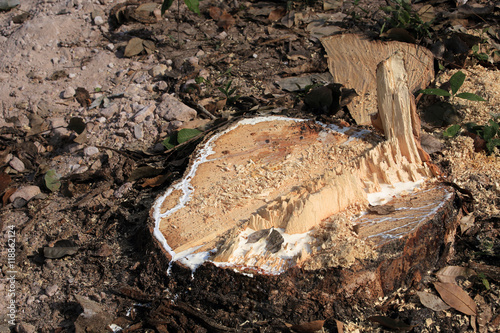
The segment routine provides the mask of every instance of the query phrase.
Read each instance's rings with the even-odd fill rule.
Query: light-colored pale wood
[[[386,42],[371,40],[367,37],[354,34],[342,34],[323,38],[321,41],[327,53],[329,70],[333,77],[334,82],[343,84],[347,88],[354,88],[358,94],[348,106],[350,113],[359,125],[371,125],[370,115],[377,113],[376,78],[376,69],[379,63],[387,59],[396,52],[401,52],[405,62],[408,79],[408,87],[411,93],[428,86],[434,76],[434,59],[432,53],[427,49],[418,45],[394,41]]]
[[[377,77],[379,116],[386,140],[366,131],[361,135],[360,130],[352,129],[343,134],[311,121],[302,121],[276,117],[246,119],[209,139],[195,151],[195,156],[183,179],[171,187],[166,196],[157,202],[156,223],[170,249],[172,257],[187,250],[206,254],[212,262],[230,262],[230,267],[252,267],[257,271],[263,267],[269,272],[280,272],[294,265],[310,269],[340,265],[349,265],[360,259],[376,257],[376,248],[390,239],[400,238],[432,219],[442,206],[452,198],[445,188],[436,189],[427,179],[432,179],[432,171],[421,156],[418,143],[419,123],[414,112],[414,104],[409,88],[403,52],[396,52],[377,67]],[[376,218],[362,218],[349,222],[346,217],[361,213],[367,208],[371,194],[402,184],[428,184],[425,191],[393,200],[385,199],[389,204],[392,200],[398,210],[375,223]],[[269,235],[273,229],[281,229],[282,235],[294,239],[280,248],[293,247],[299,242],[293,235],[306,235],[311,243],[309,250],[305,247],[285,260],[270,250],[240,250],[245,246],[245,231],[263,231]],[[352,231],[352,223],[359,224],[358,236]]]

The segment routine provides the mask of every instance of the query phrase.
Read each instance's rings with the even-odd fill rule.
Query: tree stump
[[[427,155],[420,150],[418,141],[419,123],[415,116],[403,57],[396,53],[377,67],[378,105],[386,139],[364,129],[328,126],[312,121],[279,117],[262,117],[241,120],[233,126],[206,139],[197,149],[183,178],[168,188],[165,194],[157,199],[151,213],[153,224],[150,232],[169,261],[194,270],[202,264],[214,270],[230,269],[242,273],[272,278],[281,274],[285,279],[291,273],[313,275],[321,271],[335,283],[329,290],[371,298],[378,297],[421,275],[445,255],[454,238],[458,211],[454,204],[454,191],[435,180]]]
[[[370,115],[377,113],[377,86],[376,69],[379,63],[387,59],[397,51],[404,57],[408,79],[407,84],[411,93],[424,88],[434,79],[434,57],[428,49],[418,45],[395,41],[384,42],[371,40],[367,37],[354,34],[343,34],[324,37],[321,41],[327,53],[328,66],[335,82],[343,84],[346,88],[355,89],[358,95],[348,106],[350,113],[358,125],[371,125]]]

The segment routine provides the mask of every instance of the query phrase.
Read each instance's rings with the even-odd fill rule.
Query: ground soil
[[[378,8],[386,1],[329,1],[340,7],[326,12],[320,2],[289,2],[289,20],[283,19],[276,8],[285,8],[285,2],[202,1],[200,16],[175,3],[162,19],[152,13],[144,19],[134,12],[139,3],[130,1],[127,6],[108,0],[26,1],[16,8],[0,12],[0,177],[2,246],[0,265],[0,304],[15,304],[14,323],[8,306],[0,306],[0,332],[103,332],[119,326],[126,332],[217,332],[221,331],[290,332],[287,325],[323,319],[326,332],[337,332],[337,320],[344,323],[346,332],[383,331],[367,318],[378,314],[403,321],[412,332],[472,332],[471,318],[453,309],[436,312],[422,305],[415,291],[434,291],[435,272],[445,265],[467,266],[483,274],[460,279],[459,284],[479,305],[485,324],[477,329],[492,332],[499,329],[500,166],[498,150],[488,154],[463,133],[452,139],[443,139],[443,128],[424,124],[423,129],[441,146],[430,156],[466,198],[475,197],[475,205],[463,205],[475,218],[473,225],[458,232],[452,257],[419,279],[374,302],[355,295],[333,296],[335,279],[327,272],[308,272],[292,269],[283,275],[270,278],[244,276],[206,264],[194,273],[168,262],[151,243],[149,212],[154,199],[182,174],[197,141],[189,142],[176,150],[167,150],[159,143],[179,128],[214,129],[239,116],[279,114],[326,119],[303,104],[301,92],[291,93],[280,89],[275,83],[282,78],[328,72],[318,33],[360,32],[376,38],[388,16]],[[441,46],[438,42],[460,33],[489,40],[482,47],[491,49],[500,44],[498,30],[486,36],[483,27],[498,27],[500,9],[490,1],[468,1],[472,5],[489,11],[472,13],[457,9],[455,1],[418,1],[415,10],[432,3],[440,19],[428,36],[416,35],[417,43],[435,50],[443,68],[437,86],[460,68],[468,76],[463,89],[484,96],[487,102],[464,102],[458,106],[459,123],[474,121],[484,125],[500,106],[498,60],[480,61],[464,41]],[[167,115],[158,107],[167,92],[196,110]],[[125,58],[125,47],[133,36],[152,42],[156,47]],[[44,249],[62,240],[71,241],[68,255],[52,259]],[[41,189],[12,201],[9,196],[28,185]],[[48,169],[56,172],[62,186],[53,189],[46,177]],[[214,5],[228,12],[223,20],[209,13]],[[436,100],[431,97],[420,100],[419,112]],[[334,121],[352,122],[346,109]],[[8,259],[10,245],[15,247],[14,267]],[[307,291],[324,285],[323,292],[310,295]]]

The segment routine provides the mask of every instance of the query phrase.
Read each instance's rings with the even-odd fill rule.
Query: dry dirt
[[[290,332],[287,325],[323,319],[326,332],[337,332],[335,319],[346,323],[345,332],[383,331],[366,318],[379,314],[406,322],[412,332],[471,332],[470,317],[452,309],[436,312],[422,305],[415,291],[434,291],[432,282],[439,267],[374,304],[355,294],[334,298],[334,280],[324,280],[324,272],[303,272],[293,269],[283,275],[268,279],[247,277],[206,264],[193,273],[175,265],[167,276],[168,263],[152,245],[148,227],[149,211],[154,200],[185,169],[196,140],[173,151],[166,151],[160,142],[178,128],[214,129],[243,114],[249,116],[272,113],[308,117],[322,117],[305,108],[299,95],[280,90],[274,82],[283,78],[328,71],[319,39],[319,33],[363,32],[376,37],[385,14],[377,8],[386,2],[361,0],[358,7],[345,0],[340,11],[324,11],[320,3],[293,2],[294,20],[272,22],[267,16],[283,2],[202,1],[200,17],[175,3],[162,19],[142,22],[130,18],[118,25],[111,14],[117,2],[106,0],[26,1],[10,11],[0,11],[0,190],[3,200],[0,216],[2,239],[0,266],[0,332],[105,332],[121,326],[124,332]],[[453,257],[443,264],[471,267],[484,275],[460,279],[460,284],[479,305],[485,324],[478,329],[491,332],[499,329],[500,297],[499,283],[500,161],[498,150],[489,155],[474,150],[473,140],[462,133],[457,138],[443,139],[442,128],[423,127],[443,145],[431,155],[448,179],[475,198],[474,224],[458,233]],[[482,95],[488,102],[460,102],[461,124],[473,120],[483,125],[500,107],[498,63],[488,64],[471,60],[469,49],[444,62],[446,67],[440,83],[461,67],[468,77],[462,89]],[[427,1],[459,23],[476,30],[484,26],[498,26],[499,6],[484,15],[457,13],[454,1]],[[124,58],[125,45],[134,36],[155,43],[155,52]],[[209,7],[218,5],[236,19],[225,31],[209,14]],[[71,241],[72,253],[61,258],[49,258],[44,249],[62,240]],[[47,188],[46,171],[55,170],[62,186],[53,192]],[[220,89],[230,84],[237,89],[230,97],[240,96],[236,101],[226,100]],[[193,108],[181,108],[164,94],[169,94]],[[216,101],[205,104],[215,121],[199,106],[206,97]],[[435,44],[431,37],[419,41],[429,48]],[[468,1],[478,6],[488,6],[491,1]],[[308,290],[323,286],[323,293],[308,294]],[[447,24],[440,27],[442,37],[451,23]],[[81,122],[87,125],[82,135],[78,127]],[[106,96],[99,106],[88,105]],[[350,121],[349,115],[335,121]]]

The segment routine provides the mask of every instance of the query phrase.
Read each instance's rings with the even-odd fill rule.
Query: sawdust
[[[303,263],[302,267],[309,270],[315,270],[327,267],[349,267],[354,264],[357,260],[377,259],[377,252],[372,244],[368,241],[362,239],[355,233],[351,220],[343,213],[339,213],[326,219],[321,226],[312,232],[312,236],[314,240],[311,246],[312,252],[310,258]]]
[[[463,123],[472,122],[479,124],[484,124],[495,115],[499,114],[498,106],[500,105],[500,71],[496,70],[490,70],[481,66],[477,65],[473,67],[461,70],[466,76],[465,80],[462,86],[457,92],[468,92],[473,93],[482,97],[487,101],[483,102],[471,101],[459,98],[455,98],[452,102],[463,117]],[[439,86],[449,80],[452,75],[460,70],[449,70],[439,77],[436,85]]]
[[[443,152],[444,158],[449,160],[450,165],[449,176],[453,182],[471,191],[476,201],[476,215],[482,216],[500,215],[500,180],[500,160],[498,152],[488,155],[484,152],[475,152],[472,138],[461,135],[446,141],[447,147]],[[453,102],[463,117],[461,124],[472,122],[482,125],[486,124],[495,115],[499,115],[498,106],[500,102],[500,70],[490,70],[478,65],[471,68],[461,70],[467,75],[463,85],[458,92],[472,92],[484,98],[487,102],[477,102],[456,98]],[[459,70],[451,70],[439,77],[439,84],[446,81]]]

